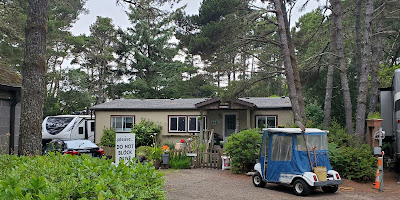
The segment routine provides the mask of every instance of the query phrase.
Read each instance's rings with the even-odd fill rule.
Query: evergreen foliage
[[[262,134],[259,133],[258,129],[250,129],[248,130],[244,130],[238,133],[230,135],[227,140],[226,144],[224,146],[224,150],[231,159],[231,169],[232,173],[243,173],[251,171],[253,168],[259,155],[259,150],[261,143],[262,138]]]
[[[158,145],[154,143],[156,143],[156,138],[157,136],[161,131],[162,126],[148,119],[141,119],[141,123],[135,124],[134,125],[131,131],[133,133],[135,133],[135,141],[136,147],[145,146],[153,146],[153,144]]]
[[[115,147],[116,137],[116,132],[111,128],[104,128],[103,131],[103,136],[102,136],[99,144],[100,146]]]

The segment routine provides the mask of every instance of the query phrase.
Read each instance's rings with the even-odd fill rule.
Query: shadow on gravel
[[[268,184],[263,188],[261,189],[271,190],[279,192],[289,194],[294,196],[292,197],[298,197],[293,192],[293,188],[288,186],[273,184]],[[331,197],[337,195],[336,193],[330,194],[332,193],[326,193],[324,192],[319,188],[311,192],[307,197]]]

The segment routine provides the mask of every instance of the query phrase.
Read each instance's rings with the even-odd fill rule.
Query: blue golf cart
[[[276,183],[278,184],[292,186],[293,190],[296,195],[305,196],[309,195],[311,191],[317,187],[321,187],[324,192],[329,193],[335,193],[338,189],[338,185],[342,183],[339,173],[332,169],[329,161],[327,135],[327,131],[316,129],[308,128],[303,131],[298,128],[266,128],[264,131],[258,162],[254,167],[255,172],[253,176],[253,184],[257,187],[263,187],[268,183]]]

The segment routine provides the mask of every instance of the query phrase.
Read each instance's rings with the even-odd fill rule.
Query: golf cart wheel
[[[253,182],[254,186],[259,187],[264,187],[266,184],[267,183],[263,181],[261,175],[260,176],[259,172],[256,172],[253,176]]]
[[[335,193],[338,189],[338,185],[334,185],[332,186],[323,186],[322,189],[325,193]]]
[[[310,186],[303,180],[302,179],[298,179],[294,181],[293,186],[293,190],[296,195],[301,196],[306,196],[310,194],[311,190]]]

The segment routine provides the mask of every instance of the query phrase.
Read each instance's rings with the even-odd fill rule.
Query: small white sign
[[[118,165],[121,159],[125,161],[125,163],[126,163],[133,160],[132,159],[135,157],[135,134],[133,133],[117,133],[116,136],[115,156],[115,164]]]

